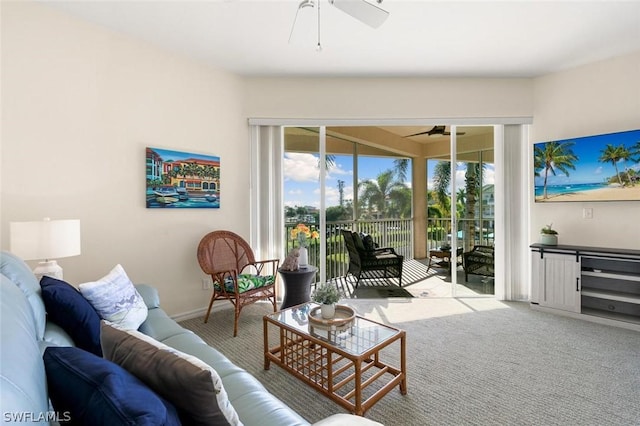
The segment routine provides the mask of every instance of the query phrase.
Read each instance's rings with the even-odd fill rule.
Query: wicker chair
[[[402,285],[402,278],[403,256],[397,254],[393,248],[379,248],[373,242],[369,243],[375,247],[366,247],[363,243],[359,234],[346,230],[341,230],[342,235],[346,246],[349,257],[349,264],[347,275],[351,273],[356,279],[355,289],[357,287],[361,279],[392,278],[398,278],[398,283],[401,288]]]
[[[494,250],[494,246],[475,245],[472,250],[463,254],[463,266],[465,273],[465,281],[468,281],[468,275],[471,274],[489,277],[494,277],[495,259]]]
[[[276,312],[276,299],[275,290],[279,263],[278,259],[255,261],[254,254],[247,242],[241,236],[229,231],[213,231],[208,234],[200,241],[197,252],[198,261],[204,273],[211,276],[213,283],[213,293],[204,320],[207,324],[213,304],[216,300],[229,300],[235,307],[234,329],[233,335],[237,337],[239,316],[243,307],[261,300],[269,300]]]

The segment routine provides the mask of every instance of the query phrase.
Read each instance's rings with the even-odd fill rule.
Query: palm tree
[[[611,162],[616,170],[616,174],[619,184],[623,186],[622,180],[618,168],[617,163],[621,160],[628,160],[631,156],[631,152],[622,145],[615,147],[611,144],[607,144],[604,150],[601,151],[601,156],[599,159],[600,162]]]
[[[394,160],[394,168],[399,182],[407,182],[407,172],[410,164],[408,158],[399,158]]]
[[[386,216],[390,213],[390,208],[393,202],[399,200],[406,198],[401,192],[406,186],[401,182],[394,180],[394,170],[388,170],[379,174],[375,180],[368,180],[360,182],[361,193],[360,198],[363,204],[367,204],[371,210],[374,206],[379,214]]]
[[[451,163],[447,161],[440,161],[435,165],[433,178],[434,188],[437,203],[440,205],[443,212],[450,212],[450,199],[449,195],[451,168]]]
[[[554,141],[545,143],[543,147],[535,146],[534,151],[534,167],[536,171],[536,176],[540,176],[540,172],[544,171],[543,195],[543,199],[548,199],[547,190],[547,182],[549,171],[555,176],[558,169],[569,177],[569,169],[575,170],[574,162],[579,159],[573,152],[571,148],[574,142],[567,142],[559,143]]]
[[[465,196],[466,194],[464,216],[465,220],[464,223],[466,251],[470,250],[475,243],[476,239],[475,235],[476,233],[475,219],[476,213],[476,206],[481,190],[482,178],[484,170],[484,164],[476,163],[466,163],[465,182]]]

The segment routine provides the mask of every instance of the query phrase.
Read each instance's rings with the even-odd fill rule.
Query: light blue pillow
[[[144,300],[138,292],[121,265],[118,264],[109,274],[97,281],[80,284],[79,287],[81,293],[95,309],[100,317],[116,325],[117,327],[128,330],[137,330],[145,320],[148,314],[148,310]]]

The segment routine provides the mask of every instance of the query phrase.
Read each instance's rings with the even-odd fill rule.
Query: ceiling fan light
[[[315,7],[315,0],[302,0],[297,8],[300,9],[308,7]]]
[[[389,12],[379,7],[364,0],[329,0],[330,3],[336,7],[349,15],[374,28],[377,28],[383,24],[389,15]]]

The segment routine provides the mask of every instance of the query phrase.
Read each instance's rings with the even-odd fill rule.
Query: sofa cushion
[[[119,330],[103,321],[101,335],[104,357],[120,365],[142,380],[158,393],[170,401],[180,410],[181,418],[185,424],[200,425],[241,425],[238,415],[230,403],[218,373],[211,367],[195,357],[176,350],[137,331],[131,330]]]
[[[76,346],[76,344],[69,334],[61,327],[51,321],[47,321],[44,337],[43,341],[44,347],[51,346]]]
[[[148,310],[145,302],[132,283],[121,265],[118,264],[104,277],[94,282],[83,283],[79,285],[80,291],[84,297],[88,300],[102,318],[115,324],[120,328],[129,329],[138,329],[147,317]]]
[[[40,283],[42,290],[42,296],[47,312],[49,320],[58,325],[69,334],[76,346],[97,355],[102,356],[100,341],[100,318],[91,304],[72,286],[64,281],[49,277],[43,276]]]
[[[193,332],[182,327],[172,319],[161,309],[150,309],[147,318],[143,324],[139,327],[138,331],[159,341],[164,342],[164,340],[172,336],[185,333],[193,334]]]
[[[75,347],[48,347],[43,355],[50,395],[55,410],[62,416],[68,418],[74,424],[109,425],[125,424],[146,425],[179,425],[180,421],[175,408],[169,403],[163,400],[135,377],[116,364]]]
[[[33,413],[42,413],[48,410],[47,388],[44,367],[40,348],[36,335],[36,329],[31,306],[24,294],[17,286],[4,275],[0,273],[0,333],[1,337],[0,350],[0,411],[3,417],[2,423],[15,421],[19,425],[18,417],[12,418],[26,412]]]
[[[4,275],[22,291],[30,304],[33,316],[35,320],[37,338],[42,339],[44,335],[46,316],[45,306],[40,296],[40,286],[35,276],[27,264],[21,259],[11,253],[3,251],[0,256],[0,272]]]
[[[160,302],[159,295],[157,289],[149,285],[145,284],[137,284],[134,286],[143,299],[148,309],[152,309],[160,307]]]

